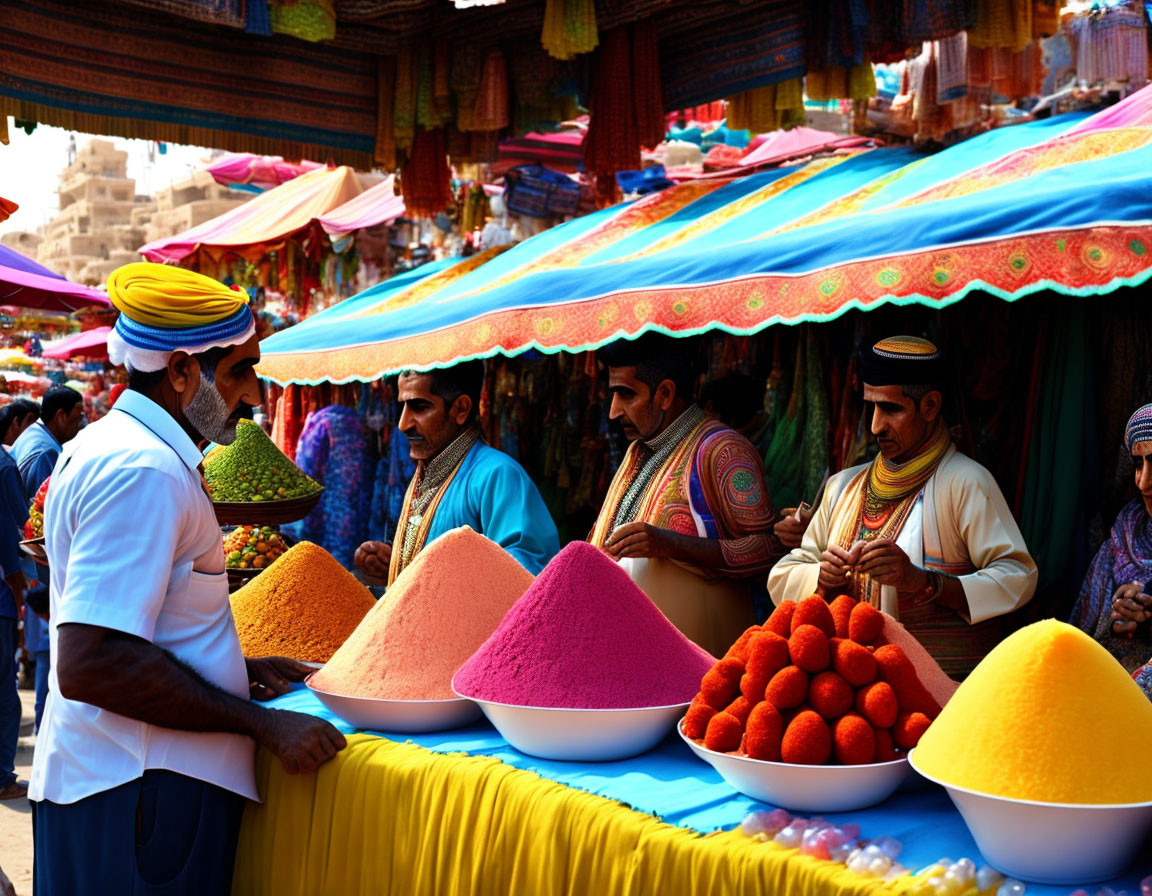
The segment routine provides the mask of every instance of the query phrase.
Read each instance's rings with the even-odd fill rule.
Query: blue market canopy
[[[1043,289],[1078,295],[1103,294],[1152,276],[1152,88],[1148,88],[1096,116],[1072,115],[993,131],[931,156],[905,148],[851,151],[737,179],[693,181],[558,226],[499,254],[490,252],[442,269],[396,278],[264,341],[260,373],[280,383],[367,380],[406,368],[444,366],[460,360],[528,351],[586,350],[651,329],[679,335],[715,330],[748,335],[773,324],[828,320],[855,308],[867,310],[891,303],[943,307],[978,289],[1012,300]]]

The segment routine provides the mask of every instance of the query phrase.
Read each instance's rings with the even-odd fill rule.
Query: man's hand
[[[648,558],[669,557],[673,554],[675,533],[640,521],[636,521],[616,528],[608,538],[605,548],[609,555],[618,560],[625,557]]]
[[[1138,583],[1129,583],[1119,587],[1113,597],[1110,616],[1113,632],[1120,634],[1131,632],[1140,624],[1152,617],[1152,598],[1142,592],[1142,585]]]
[[[290,774],[299,774],[312,772],[333,757],[347,745],[343,735],[327,721],[306,714],[281,710],[265,709],[260,711],[264,716],[255,735],[257,741],[280,759],[285,770]]]
[[[775,523],[773,531],[776,537],[783,546],[790,550],[800,547],[803,536],[812,517],[811,509],[806,512],[798,512],[797,508],[784,508],[781,519]]]
[[[301,682],[313,669],[293,659],[282,657],[245,658],[250,684],[250,693],[253,700],[265,701],[287,693],[291,688],[291,684]]]
[[[18,614],[23,610],[25,603],[25,593],[27,589],[27,581],[22,571],[18,571],[5,577],[5,581],[13,593]]]
[[[927,583],[927,573],[913,564],[907,554],[892,539],[878,539],[866,542],[859,542],[853,546],[853,552],[859,549],[855,569],[857,573],[868,575],[878,584],[893,587],[899,593],[912,593],[923,589]]]
[[[389,573],[389,567],[392,551],[392,547],[386,543],[374,541],[369,541],[361,544],[354,554],[354,566],[361,571],[370,585],[386,585]]]
[[[827,597],[847,586],[853,560],[850,554],[838,545],[832,544],[821,555],[819,569],[818,589]]]

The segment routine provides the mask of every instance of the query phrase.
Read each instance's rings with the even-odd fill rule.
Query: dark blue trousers
[[[139,779],[68,805],[42,801],[33,803],[34,863],[34,895],[40,896],[218,896],[229,895],[237,840],[245,799],[217,786],[169,771],[149,770]]]
[[[17,620],[0,616],[0,788],[4,788],[16,780],[14,765],[17,750],[22,707],[16,685],[16,652]]]

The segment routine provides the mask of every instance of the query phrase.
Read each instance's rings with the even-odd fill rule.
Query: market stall
[[[112,327],[103,326],[93,328],[63,339],[45,348],[43,357],[61,361],[79,357],[95,359],[108,359],[107,342]]]

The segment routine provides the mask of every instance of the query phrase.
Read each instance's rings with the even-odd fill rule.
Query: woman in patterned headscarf
[[[1108,540],[1101,546],[1088,571],[1070,621],[1092,635],[1122,663],[1127,671],[1132,672],[1152,661],[1152,598],[1147,593],[1152,575],[1152,403],[1137,409],[1127,424],[1125,438],[1135,466],[1135,483],[1141,494],[1121,510]],[[1152,675],[1145,673],[1142,686],[1152,698]]]

